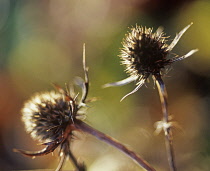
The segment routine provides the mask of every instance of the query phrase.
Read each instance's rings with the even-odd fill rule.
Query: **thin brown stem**
[[[98,139],[103,141],[107,143],[121,151],[127,155],[140,165],[143,168],[148,171],[155,171],[155,169],[147,163],[147,162],[134,152],[130,150],[124,145],[120,143],[120,142],[109,136],[95,129],[83,122],[79,120],[78,119],[75,123],[75,127],[78,129],[88,133],[92,135]]]
[[[63,133],[63,138],[64,136],[65,140],[62,145],[61,148],[61,152],[63,152],[66,157],[67,155],[74,166],[75,166],[76,170],[77,171],[86,171],[86,167],[84,163],[80,163],[76,158],[72,152],[71,153],[70,146],[70,140],[68,139],[70,134],[72,137],[72,130],[76,129],[74,125],[70,124],[69,124],[66,129],[64,135]]]
[[[68,155],[70,159],[74,165],[76,167],[77,171],[86,171],[86,165],[85,167],[84,163],[79,163],[73,154],[70,149],[70,147],[68,147]]]
[[[158,90],[160,98],[162,110],[163,116],[163,123],[162,127],[164,131],[165,135],[165,142],[167,154],[169,165],[171,171],[176,171],[175,160],[175,158],[173,146],[173,137],[171,127],[171,125],[169,121],[168,108],[167,97],[167,93],[165,85],[161,77],[161,75],[155,75],[156,83]]]

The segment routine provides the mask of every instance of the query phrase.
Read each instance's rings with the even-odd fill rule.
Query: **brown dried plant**
[[[135,81],[137,85],[134,90],[124,96],[121,101],[130,95],[138,91],[146,81],[151,74],[156,83],[158,90],[160,98],[162,109],[163,116],[163,120],[156,122],[157,132],[163,129],[165,136],[165,141],[168,159],[169,165],[171,171],[175,171],[176,170],[174,150],[173,147],[173,138],[171,128],[175,123],[170,121],[168,113],[167,94],[166,88],[162,78],[164,72],[165,67],[170,65],[175,62],[185,59],[193,54],[199,50],[196,49],[192,50],[186,54],[182,56],[175,55],[172,52],[173,49],[187,29],[193,24],[191,23],[178,33],[170,44],[167,43],[169,37],[166,37],[165,34],[161,28],[157,29],[157,31],[153,33],[152,29],[136,25],[136,27],[132,27],[130,32],[126,35],[122,42],[123,49],[121,48],[119,57],[121,58],[121,62],[125,67],[125,71],[128,73],[129,77],[123,80],[116,82],[106,84],[102,87],[122,86]]]
[[[73,154],[71,150],[71,145],[73,142],[71,141],[75,139],[75,131],[85,132],[88,133],[120,150],[131,158],[143,168],[149,171],[155,171],[155,169],[151,166],[144,160],[138,155],[134,152],[130,150],[124,145],[118,141],[111,137],[93,128],[84,122],[81,118],[81,116],[85,116],[85,108],[87,108],[86,103],[91,100],[87,100],[87,96],[89,91],[89,85],[88,70],[86,66],[85,57],[85,44],[83,47],[83,65],[85,80],[78,78],[76,79],[76,83],[82,90],[82,94],[79,100],[79,94],[74,92],[73,88],[64,90],[59,85],[54,85],[57,91],[53,91],[49,92],[39,93],[32,97],[30,100],[26,102],[22,110],[22,121],[24,122],[26,130],[31,136],[34,140],[38,140],[41,144],[46,146],[45,148],[39,151],[31,152],[32,151],[19,150],[15,149],[15,152],[19,152],[25,156],[34,157],[46,155],[53,152],[54,150],[59,149],[58,154],[60,158],[60,161],[55,171],[60,171],[62,168],[66,158],[70,159],[78,171],[85,171],[86,167],[84,163],[78,162],[76,158]]]

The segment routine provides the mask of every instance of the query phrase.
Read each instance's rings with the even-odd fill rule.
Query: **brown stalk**
[[[171,127],[171,123],[169,121],[168,109],[167,94],[166,88],[164,83],[162,79],[160,73],[159,75],[155,75],[156,84],[157,86],[160,98],[162,110],[163,116],[162,128],[163,128],[165,136],[165,142],[167,155],[169,166],[171,171],[176,171],[177,169],[176,170],[175,160],[175,156],[173,146],[173,137]]]
[[[75,126],[76,128],[92,135],[98,139],[107,143],[116,148],[127,155],[128,156],[141,166],[143,168],[148,171],[155,171],[155,169],[151,166],[147,162],[134,152],[129,149],[124,145],[120,143],[120,142],[109,136],[97,130],[80,120],[78,120],[75,122]]]

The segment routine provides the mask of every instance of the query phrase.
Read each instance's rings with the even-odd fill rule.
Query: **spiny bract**
[[[171,58],[168,58],[171,52],[174,47],[178,42],[187,29],[193,24],[191,23],[190,25],[186,26],[183,30],[179,32],[171,43],[167,44],[167,37],[165,37],[165,33],[163,33],[161,28],[157,29],[157,31],[153,33],[151,28],[143,27],[136,25],[136,27],[132,27],[130,32],[126,35],[122,42],[123,48],[121,48],[121,52],[119,56],[122,60],[121,63],[125,66],[125,70],[129,75],[129,77],[123,80],[117,82],[105,84],[103,87],[120,86],[125,85],[134,81],[136,81],[136,88],[121,99],[122,100],[128,96],[136,92],[145,82],[150,75],[156,76],[162,74],[162,70],[168,65],[174,62],[179,61],[188,57],[195,53],[197,49],[192,50],[185,55],[180,57],[177,55]]]
[[[122,45],[123,45],[120,56],[122,60],[122,64],[124,64],[127,72],[131,75],[138,75],[150,73],[154,73],[160,72],[160,69],[165,67],[164,66],[168,64],[169,64],[170,60],[166,58],[169,52],[168,48],[167,50],[168,45],[166,43],[166,37],[164,37],[164,33],[162,32],[158,32],[152,33],[152,29],[150,28],[144,28],[136,25],[136,27],[135,28],[131,28],[131,32],[127,34],[125,39],[123,39]]]
[[[67,156],[74,163],[75,167],[79,170],[85,170],[86,168],[84,164],[78,162],[72,153],[70,147],[71,142],[74,138],[74,132],[79,130],[75,125],[81,122],[81,116],[85,116],[84,110],[86,106],[86,99],[88,94],[89,86],[88,70],[87,69],[85,59],[85,43],[83,46],[83,67],[85,78],[84,80],[78,77],[75,80],[75,84],[81,88],[81,97],[79,98],[79,93],[75,93],[73,87],[69,88],[66,85],[66,90],[62,89],[59,85],[54,85],[57,91],[52,91],[48,92],[38,93],[25,103],[22,112],[22,121],[24,122],[26,130],[30,134],[32,138],[39,141],[43,145],[46,147],[39,151],[27,151],[19,149],[14,149],[15,152],[19,152],[26,156],[33,157],[41,156],[46,155],[52,152],[59,147],[59,153],[60,161],[56,170],[57,171],[61,170]]]
[[[31,134],[32,138],[39,141],[43,143],[54,141],[59,139],[59,136],[61,136],[65,130],[67,125],[71,123],[68,122],[72,122],[71,118],[73,117],[74,118],[73,114],[69,108],[69,104],[68,101],[65,101],[65,96],[60,93],[52,91],[50,92],[46,92],[38,94],[37,94],[28,101],[25,104],[22,110],[22,121],[24,122],[25,126],[27,132]]]

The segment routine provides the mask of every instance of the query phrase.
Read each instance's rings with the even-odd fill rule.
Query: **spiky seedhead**
[[[132,91],[124,96],[121,101],[130,95],[138,91],[145,82],[150,75],[154,76],[154,78],[157,76],[161,76],[163,70],[166,66],[178,61],[185,59],[193,54],[199,50],[195,49],[180,57],[177,55],[171,58],[168,58],[171,52],[182,36],[186,31],[192,24],[191,23],[178,33],[171,43],[168,46],[167,42],[167,38],[163,32],[161,28],[158,28],[156,32],[153,33],[151,28],[142,27],[137,25],[131,28],[131,30],[122,41],[123,48],[121,48],[121,52],[119,56],[122,60],[121,63],[125,66],[125,70],[130,76],[127,78],[120,81],[115,82],[106,84],[102,87],[120,86],[125,85],[134,81],[136,81],[136,88]]]
[[[155,74],[160,72],[160,70],[170,63],[170,60],[166,58],[170,51],[167,49],[168,45],[167,43],[166,45],[166,37],[165,37],[163,32],[158,31],[154,33],[152,33],[152,29],[150,28],[143,27],[136,25],[136,27],[131,28],[131,32],[127,34],[122,43],[123,47],[119,56],[120,56],[122,60],[122,64],[125,65],[126,71],[126,72],[132,76],[138,76],[148,74]]]
[[[83,109],[86,107],[86,99],[88,94],[89,84],[88,72],[86,67],[85,58],[85,43],[83,46],[83,66],[85,77],[85,81],[81,78],[76,78],[76,85],[80,87],[82,92],[80,100],[78,97],[79,93],[75,94],[74,88],[70,89],[66,86],[66,91],[59,86],[54,84],[57,91],[46,92],[42,93],[35,94],[32,98],[25,103],[23,108],[21,112],[22,114],[22,121],[24,122],[26,130],[30,134],[33,139],[38,140],[41,144],[46,146],[45,148],[39,151],[27,151],[18,149],[14,149],[15,152],[19,152],[26,156],[33,157],[41,156],[46,155],[52,152],[59,147],[60,147],[59,153],[60,161],[56,171],[61,170],[67,156],[71,159],[77,170],[85,170],[86,166],[82,163],[80,164],[76,159],[72,153],[70,149],[70,145],[71,141],[74,137],[73,131],[77,131],[76,124],[80,123],[85,114]]]
[[[51,142],[59,139],[65,131],[66,128],[68,124],[72,124],[72,117],[75,118],[76,111],[75,110],[73,114],[71,110],[70,109],[69,102],[65,100],[65,98],[63,94],[56,92],[52,91],[50,92],[40,93],[33,96],[30,100],[26,102],[22,110],[22,121],[24,122],[25,126],[27,132],[31,134],[32,138],[41,142],[42,143]]]

